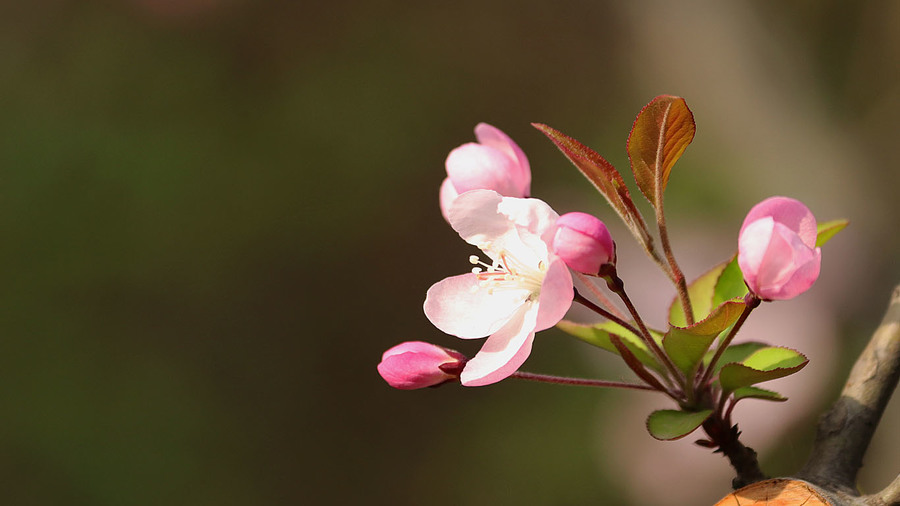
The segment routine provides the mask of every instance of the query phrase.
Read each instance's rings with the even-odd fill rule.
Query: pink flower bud
[[[448,176],[443,182],[440,189],[440,205],[443,216],[449,221],[449,208],[459,195],[470,190],[481,189],[493,190],[503,196],[520,198],[529,196],[530,190],[531,175],[529,163],[524,153],[507,135],[498,129],[485,123],[480,123],[474,128],[478,143],[468,143],[458,147],[449,153],[445,164]]]
[[[434,386],[450,381],[458,379],[467,360],[465,356],[455,351],[432,344],[418,341],[400,343],[384,352],[382,360],[377,367],[379,373],[386,382],[391,386],[398,389],[408,390]]]
[[[605,224],[597,218],[589,214],[578,212],[572,212],[560,216],[556,223],[556,230],[552,245],[554,252],[573,270],[586,274],[597,275],[602,265],[615,262],[615,244]]]
[[[799,201],[785,197],[771,197],[754,206],[745,219],[739,235],[739,247],[738,262],[750,291],[762,300],[784,300],[793,298],[809,289],[818,278],[821,261],[821,250],[815,246],[817,234],[816,219],[807,207]]]

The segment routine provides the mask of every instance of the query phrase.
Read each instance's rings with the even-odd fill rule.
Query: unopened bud
[[[787,197],[771,197],[754,206],[745,219],[739,235],[738,262],[747,285],[752,293],[763,300],[783,300],[793,298],[809,289],[819,276],[822,252],[816,246],[817,229],[815,217],[803,203]]]
[[[615,262],[615,244],[605,224],[597,218],[589,214],[578,212],[572,212],[560,216],[556,223],[556,230],[552,245],[555,253],[573,270],[590,275],[597,275],[603,265]]]
[[[434,386],[450,381],[457,380],[467,360],[465,356],[458,352],[429,343],[418,341],[400,343],[384,352],[382,360],[377,367],[379,373],[386,382],[391,386],[399,389],[408,390]]]

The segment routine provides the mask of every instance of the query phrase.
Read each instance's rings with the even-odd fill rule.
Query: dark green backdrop
[[[613,436],[597,430],[598,423],[641,425],[645,416],[619,412],[628,395],[507,382],[477,390],[454,387],[404,393],[387,388],[374,371],[382,350],[402,340],[425,339],[472,353],[479,346],[442,335],[425,320],[420,306],[430,283],[466,269],[469,250],[442,221],[436,204],[444,157],[452,147],[471,140],[474,124],[485,120],[508,132],[531,157],[535,193],[563,212],[579,208],[615,220],[589,186],[529,122],[545,122],[587,142],[625,170],[624,142],[636,112],[657,93],[684,95],[698,120],[698,135],[674,172],[667,202],[674,233],[708,228],[734,236],[745,211],[772,193],[803,199],[821,218],[849,217],[854,223],[826,256],[817,297],[833,317],[846,357],[860,349],[899,277],[897,119],[900,114],[900,12],[895,3],[794,2],[789,6],[751,2],[598,2],[594,1],[318,2],[223,0],[38,1],[0,4],[0,498],[4,504],[118,505],[381,504],[410,505],[632,504],[635,495],[609,471],[620,466],[605,450]],[[587,356],[594,352],[551,330],[540,337],[529,369],[616,378]],[[764,461],[774,473],[790,472],[808,444],[809,433],[789,437],[793,458]],[[676,252],[687,256],[704,245],[676,241]],[[729,490],[724,481],[706,493],[711,500]]]

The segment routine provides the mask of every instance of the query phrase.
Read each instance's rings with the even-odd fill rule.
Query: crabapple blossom
[[[530,193],[531,173],[528,160],[519,146],[500,130],[486,123],[479,123],[475,128],[477,143],[466,143],[452,150],[445,161],[447,175],[440,188],[439,198],[441,211],[445,219],[449,221],[449,209],[456,197],[465,192],[476,189],[486,189],[493,190],[504,196],[515,197],[527,197]]]
[[[600,220],[592,215],[580,212],[571,212],[560,216],[556,223],[556,230],[552,244],[554,252],[565,261],[568,266],[574,270],[585,274],[594,275],[598,274],[602,265],[615,261],[615,244],[605,224]]]
[[[458,378],[467,358],[459,352],[421,341],[413,341],[399,344],[385,351],[380,362],[377,367],[378,372],[387,383],[394,388],[406,390],[435,386]]]
[[[809,289],[818,278],[821,261],[821,249],[816,247],[817,228],[815,218],[806,206],[797,200],[785,197],[771,197],[754,206],[745,219],[739,235],[739,245],[738,262],[747,285],[752,293],[764,300],[784,300],[793,298]]]
[[[535,332],[549,328],[559,322],[572,304],[574,293],[571,275],[563,260],[551,251],[550,244],[558,215],[545,203],[539,200],[505,197],[491,190],[475,190],[460,195],[449,210],[449,223],[465,241],[480,248],[490,258],[490,264],[481,262],[476,255],[469,258],[477,266],[469,273],[447,278],[435,284],[428,290],[424,306],[425,315],[440,330],[464,339],[488,337],[481,349],[465,366],[460,377],[464,386],[481,386],[497,382],[513,374],[530,354]]]

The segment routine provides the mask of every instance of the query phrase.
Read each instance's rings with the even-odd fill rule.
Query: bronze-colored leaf
[[[649,246],[652,241],[644,221],[634,204],[624,180],[621,175],[611,164],[595,151],[563,133],[545,124],[532,123],[532,125],[546,135],[598,190],[622,219],[631,231],[642,244]]]
[[[627,150],[637,185],[654,207],[659,207],[660,200],[667,184],[672,167],[693,139],[696,129],[692,114],[683,98],[667,95],[662,95],[655,98],[641,110],[635,121],[628,139]]]

